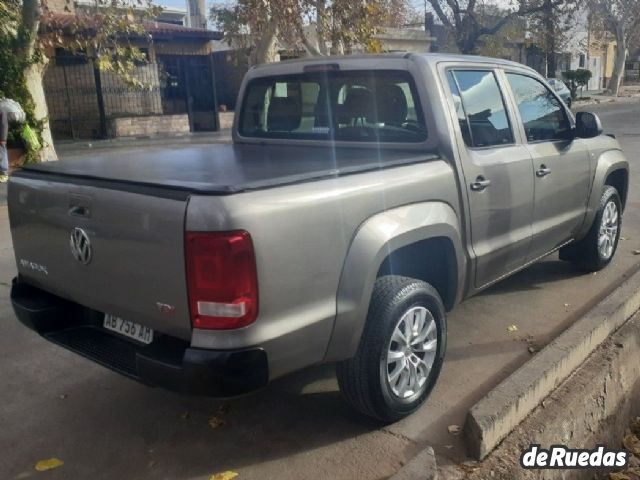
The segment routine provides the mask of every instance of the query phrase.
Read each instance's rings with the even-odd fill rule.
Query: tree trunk
[[[251,56],[251,64],[254,65],[264,63],[275,62],[277,59],[277,36],[278,30],[276,21],[272,19],[265,30],[257,41],[253,54]]]
[[[316,23],[318,43],[318,48],[321,55],[325,56],[328,54],[328,50],[326,40],[326,5],[325,0],[317,0],[317,14]]]
[[[43,78],[48,61],[46,57],[39,63],[32,63],[31,60],[35,52],[40,20],[41,9],[40,0],[23,0],[16,53],[22,59],[29,65],[23,73],[27,89],[33,100],[35,119],[42,122],[43,126],[42,136],[43,142],[42,149],[39,153],[40,161],[58,160],[52,139],[46,101],[44,93]]]
[[[545,57],[547,69],[547,78],[555,78],[557,69],[556,56],[556,39],[555,24],[553,16],[553,6],[550,0],[545,0],[543,12],[543,20],[545,39]]]
[[[626,37],[622,28],[619,24],[615,31],[617,44],[613,70],[609,85],[610,93],[617,97],[624,72],[627,51],[627,46]]]
[[[480,36],[477,23],[475,23],[471,17],[467,16],[463,21],[460,28],[456,28],[458,36],[456,44],[461,54],[475,54],[477,49],[477,44]]]
[[[42,149],[39,153],[40,161],[50,161],[57,160],[58,158],[53,142],[50,127],[48,111],[43,84],[43,78],[47,65],[47,60],[30,65],[25,72],[25,80],[27,88],[33,100],[36,120],[43,123],[42,137],[43,141]]]

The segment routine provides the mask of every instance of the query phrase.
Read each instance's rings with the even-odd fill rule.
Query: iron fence
[[[52,132],[55,139],[93,139],[107,137],[109,119],[124,117],[143,117],[174,114],[187,114],[192,131],[218,129],[213,63],[210,56],[159,56],[158,61],[137,65],[131,75],[143,86],[136,86],[126,82],[117,74],[98,70],[91,59],[80,56],[56,55],[47,69],[44,78],[44,86]]]

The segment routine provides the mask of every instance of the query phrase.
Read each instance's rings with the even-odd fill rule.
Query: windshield
[[[421,142],[427,139],[427,132],[412,78],[406,71],[325,71],[254,79],[247,87],[239,124],[239,131],[242,136],[279,139],[332,140],[371,142]]]

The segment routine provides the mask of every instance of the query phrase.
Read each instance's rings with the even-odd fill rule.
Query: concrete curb
[[[438,478],[436,460],[434,451],[432,447],[426,447],[416,456],[407,463],[395,474],[388,480],[437,480]]]
[[[477,459],[482,460],[547,396],[583,362],[595,348],[599,346],[610,334],[616,330],[640,308],[640,270],[636,272],[612,293],[553,341],[538,354],[512,374],[471,408],[468,414],[464,428],[464,434],[470,454]]]

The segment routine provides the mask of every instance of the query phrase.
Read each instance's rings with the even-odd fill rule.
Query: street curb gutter
[[[426,447],[416,456],[403,466],[397,473],[392,476],[389,480],[437,480],[438,478],[436,460],[434,451],[432,447]]]
[[[613,332],[623,325],[640,307],[640,271],[636,271],[630,278],[535,356],[512,374],[472,407],[468,414],[464,428],[464,434],[470,454],[478,460],[482,460],[547,396],[565,379]]]

